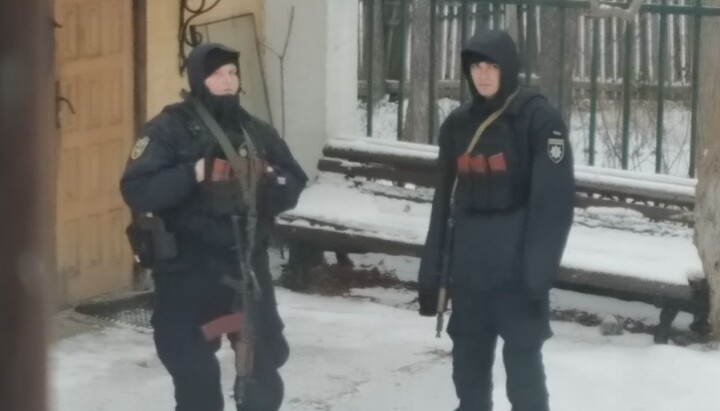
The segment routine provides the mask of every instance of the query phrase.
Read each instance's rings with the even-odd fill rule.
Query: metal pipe
[[[431,4],[430,21],[430,50],[429,73],[429,128],[428,143],[432,144],[434,139],[437,120],[437,75],[436,71],[437,37],[437,21],[436,17],[437,11],[437,0],[430,0]]]
[[[526,20],[527,30],[526,30],[525,53],[525,84],[528,88],[532,83],[533,60],[535,56],[537,33],[535,14],[538,10],[532,5],[533,1],[532,1],[527,5]]]
[[[706,16],[720,16],[720,7],[714,6],[699,6],[701,7],[683,5],[655,4],[645,3],[640,6],[639,11],[642,13],[658,13],[665,12],[670,14],[695,16],[699,15]],[[528,4],[532,1],[533,5],[544,7],[558,7],[562,6],[574,9],[590,9],[591,5],[589,0],[501,0],[504,5],[524,5]],[[601,1],[598,3],[602,6],[617,7],[619,4],[615,1]]]
[[[589,137],[589,147],[588,160],[589,165],[595,165],[595,149],[597,114],[598,90],[598,73],[600,41],[598,19],[593,19],[592,42],[593,44],[591,70],[591,105]]]
[[[692,89],[691,112],[691,131],[690,154],[690,161],[688,175],[695,178],[696,165],[698,126],[699,85],[700,49],[700,44],[702,17],[699,12],[695,18],[695,25],[693,35],[693,49],[692,72]],[[696,0],[695,7],[702,8],[702,0]]]
[[[374,35],[375,37],[374,22],[374,4],[375,0],[365,0],[368,23],[367,28],[367,39],[366,58],[368,63],[367,94],[367,99],[366,106],[367,110],[366,123],[366,136],[370,137],[373,133],[373,119],[374,109],[373,80],[374,74],[373,65]]]
[[[461,34],[460,49],[464,48],[467,40],[467,29],[468,31],[467,22],[467,4],[469,0],[461,0],[460,16],[461,20]],[[465,101],[467,96],[467,87],[460,86],[460,99],[461,103]],[[466,81],[463,73],[461,71],[461,84]]]
[[[626,24],[625,56],[623,82],[624,89],[623,96],[623,123],[622,146],[622,156],[621,161],[623,169],[628,169],[629,163],[629,141],[630,127],[631,105],[632,82],[634,78],[632,65],[633,59],[633,46],[634,22],[629,20]]]
[[[559,90],[558,103],[560,112],[565,113],[564,109],[565,107],[565,81],[567,80],[564,76],[565,72],[566,56],[566,36],[567,30],[566,19],[567,10],[564,5],[560,7],[560,26],[561,26],[559,43],[560,45],[560,70],[558,71],[559,79],[558,84]],[[571,81],[572,79],[572,69],[571,71]]]
[[[402,139],[404,112],[405,86],[406,72],[407,30],[407,0],[400,0],[400,36],[401,40],[400,49],[400,74],[398,96],[397,127],[397,141]]]
[[[667,14],[663,11],[660,16],[659,50],[658,59],[658,83],[656,137],[656,151],[655,172],[660,173],[662,169],[663,157],[664,118],[665,79],[666,75],[667,57]],[[667,5],[667,0],[661,0],[663,5]]]

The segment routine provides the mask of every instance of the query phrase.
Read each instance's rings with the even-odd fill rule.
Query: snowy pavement
[[[300,294],[278,288],[279,307],[286,324],[286,333],[292,348],[290,360],[281,371],[286,383],[285,411],[329,410],[358,411],[452,410],[456,404],[451,380],[450,341],[445,334],[442,339],[434,339],[434,320],[416,315],[412,292],[376,289],[354,290],[354,296],[330,297]],[[601,336],[597,328],[562,322],[552,322],[555,335],[546,345],[545,354],[552,409],[556,411],[711,411],[719,409],[714,391],[720,378],[720,352],[698,345],[686,347],[653,345],[652,336],[645,334],[628,334],[612,337]],[[51,349],[51,371],[54,411],[173,410],[172,383],[154,353],[151,332],[118,325],[60,340]],[[649,306],[553,290],[553,305],[607,312],[619,311],[628,316],[656,318],[657,310]],[[500,344],[495,367],[496,411],[510,411],[505,395]],[[223,369],[224,390],[229,398],[233,368],[232,353],[225,343],[219,354]],[[396,266],[414,263],[407,260],[384,263]],[[227,410],[235,409],[228,398]],[[361,296],[374,297],[375,302]]]

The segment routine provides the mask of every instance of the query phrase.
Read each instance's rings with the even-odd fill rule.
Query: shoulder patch
[[[551,161],[555,163],[560,163],[564,157],[565,147],[565,143],[564,139],[560,138],[548,138],[547,149],[548,155]]]
[[[143,154],[149,143],[151,139],[147,136],[144,136],[136,141],[131,151],[130,158],[134,160],[138,159]]]

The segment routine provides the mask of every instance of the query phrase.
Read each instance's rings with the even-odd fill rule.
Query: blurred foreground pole
[[[52,1],[2,0],[0,4],[0,121],[0,411],[43,411],[47,409],[46,380],[46,344],[49,282],[55,269],[55,168],[56,132],[53,117],[53,85],[54,79]]]

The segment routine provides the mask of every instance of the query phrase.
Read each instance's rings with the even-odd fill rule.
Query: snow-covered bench
[[[647,217],[653,220],[673,220],[680,221],[689,225],[693,224],[692,212],[695,201],[695,179],[664,175],[660,175],[613,169],[575,165],[576,190],[578,195],[578,205],[585,207],[594,205],[609,206],[619,206],[639,211]]]
[[[652,223],[650,219],[672,218],[693,207],[694,184],[692,180],[612,170],[599,170],[577,166],[578,207],[556,286],[565,289],[650,303],[662,308],[656,341],[666,341],[669,328],[679,310],[696,313],[696,328],[706,323],[707,300],[700,261],[691,239],[691,229],[682,223],[663,221]],[[419,144],[368,139],[336,139],[327,143],[318,165],[319,177],[302,195],[296,208],[278,217],[277,230],[290,243],[290,262],[286,277],[299,284],[311,267],[319,261],[324,251],[420,256],[429,221],[437,151],[436,147]]]

